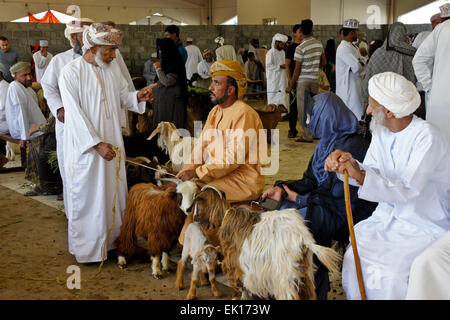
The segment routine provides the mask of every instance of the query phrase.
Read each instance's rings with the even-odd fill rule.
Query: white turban
[[[124,35],[121,31],[110,26],[99,23],[95,23],[86,28],[83,32],[83,53],[93,47],[97,45],[101,46],[106,45],[116,46],[120,44]]]
[[[391,72],[385,72],[373,76],[369,81],[368,90],[371,97],[390,111],[393,112],[396,118],[402,118],[411,114],[420,106],[421,100],[420,96],[414,84],[401,75]]]
[[[13,78],[14,77],[17,72],[24,71],[24,70],[31,69],[31,64],[28,62],[21,61],[17,63],[10,67],[10,72]]]
[[[221,45],[222,47],[224,44],[224,38],[220,36],[216,38],[215,39],[215,43],[217,43]]]
[[[48,47],[48,41],[46,40],[40,40],[39,46],[42,47]]]
[[[70,41],[70,35],[76,33],[82,33],[86,27],[87,28],[90,24],[94,23],[94,21],[88,18],[80,18],[82,19],[73,20],[66,24],[66,28],[64,32],[66,38]]]
[[[275,34],[272,40],[272,48],[273,46],[274,45],[276,41],[282,42],[284,43],[288,41],[288,37],[287,36],[283,34],[282,34],[279,33]]]

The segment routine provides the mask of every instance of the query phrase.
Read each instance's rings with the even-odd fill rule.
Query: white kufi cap
[[[359,27],[359,21],[356,19],[348,19],[344,21],[343,27],[345,28],[354,29],[358,29]]]
[[[440,16],[441,18],[445,18],[450,17],[450,3],[447,3],[439,7],[440,11]]]

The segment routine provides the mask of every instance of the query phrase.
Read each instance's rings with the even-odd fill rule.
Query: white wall
[[[375,21],[370,17],[374,18],[376,13],[379,19],[376,19],[379,24],[387,24],[387,0],[311,0],[311,18],[315,24],[326,25],[335,25],[342,24],[344,20],[352,18],[358,19],[361,24],[373,24]],[[377,12],[366,13],[370,6],[375,6]]]
[[[219,25],[224,22],[237,15],[237,0],[212,0],[213,4],[212,6],[213,10],[212,19],[212,24],[217,25]]]

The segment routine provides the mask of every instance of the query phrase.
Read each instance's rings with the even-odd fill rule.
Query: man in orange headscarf
[[[216,187],[224,193],[228,202],[248,201],[257,199],[262,192],[265,184],[265,179],[261,172],[262,164],[265,159],[265,145],[261,149],[259,142],[262,138],[265,144],[266,138],[258,113],[241,100],[247,89],[247,81],[245,73],[239,62],[228,60],[216,61],[211,67],[210,71],[212,82],[209,88],[211,93],[211,99],[216,105],[209,114],[207,121],[191,155],[190,162],[183,167],[177,176],[182,180],[188,180],[198,178]],[[185,228],[193,219],[189,215],[179,241],[182,242]]]

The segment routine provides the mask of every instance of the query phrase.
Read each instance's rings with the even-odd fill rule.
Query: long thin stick
[[[176,175],[172,174],[162,170],[154,168],[138,163],[134,162],[130,160],[125,160],[126,162],[139,166],[152,170],[157,172],[164,173],[162,174],[171,176],[176,177]]]
[[[359,256],[357,248],[356,237],[355,237],[350,199],[349,182],[349,176],[347,170],[344,173],[344,191],[346,207],[348,225],[351,241],[355,263],[356,270],[359,287],[362,300],[367,300],[365,292],[364,284]]]

